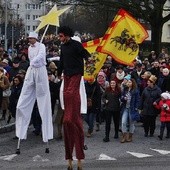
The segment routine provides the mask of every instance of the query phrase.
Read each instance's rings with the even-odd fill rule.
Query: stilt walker
[[[68,170],[72,170],[73,168],[72,162],[73,158],[73,150],[75,145],[76,157],[78,161],[77,164],[77,168],[78,170],[82,170],[82,167],[81,160],[85,158],[84,152],[83,147],[84,149],[84,138],[83,125],[81,115],[81,108],[82,102],[80,93],[80,86],[82,81],[82,77],[84,73],[84,62],[83,57],[86,61],[90,55],[83,47],[81,43],[70,38],[74,35],[72,31],[69,27],[63,26],[64,27],[59,27],[58,32],[60,41],[62,42],[61,48],[60,65],[58,69],[58,76],[61,76],[62,71],[64,74],[64,86],[63,90],[64,112],[63,125],[64,131],[65,153],[65,157],[68,162]]]
[[[30,45],[28,49],[28,56],[30,61],[30,65],[27,71],[24,82],[20,97],[18,101],[16,112],[16,135],[19,139],[18,140],[18,144],[16,153],[20,155],[20,142],[22,139],[26,139],[27,135],[27,131],[30,121],[33,108],[36,99],[37,101],[39,111],[42,121],[42,133],[43,141],[47,143],[46,151],[44,152],[49,153],[49,151],[48,140],[53,139],[53,127],[52,120],[51,103],[48,78],[46,67],[46,52],[45,45],[37,41],[38,37],[38,34],[34,32],[30,32],[28,39],[30,44]]]

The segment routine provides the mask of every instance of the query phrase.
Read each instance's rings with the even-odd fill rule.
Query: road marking
[[[39,155],[37,155],[33,157],[33,161],[36,162],[34,161],[45,162],[49,161],[49,159],[44,159]]]
[[[16,158],[17,154],[13,154],[11,155],[1,156],[0,159],[2,160],[11,161],[15,156]]]
[[[152,155],[140,153],[132,152],[127,151],[127,153],[128,153],[138,158],[142,158],[154,156]]]
[[[170,151],[165,150],[161,150],[149,148],[152,150],[158,152],[163,155],[165,155],[170,154]]]
[[[110,157],[105,154],[102,153],[102,155],[101,153],[98,159],[99,160],[117,160],[114,158]]]

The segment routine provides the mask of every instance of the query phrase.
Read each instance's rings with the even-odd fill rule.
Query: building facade
[[[38,0],[4,0],[4,4],[7,3],[8,9],[9,12],[10,10],[10,13],[7,20],[9,21],[22,22],[22,23],[24,26],[22,33],[26,34],[24,35],[26,36],[30,31],[34,31],[36,29],[40,22],[37,20],[36,19],[41,16],[45,14],[46,12],[46,7],[45,2],[39,3],[42,1]]]

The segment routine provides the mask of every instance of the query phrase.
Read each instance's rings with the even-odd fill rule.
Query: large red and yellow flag
[[[101,42],[102,38],[98,39],[86,42],[87,43],[83,43],[84,48],[88,50],[87,51],[91,54],[91,56],[87,62],[85,63],[84,72],[84,78],[85,80],[89,80],[95,78],[103,65],[106,59],[107,55],[108,54],[104,54],[96,51],[96,49]]]
[[[147,32],[141,24],[129,14],[125,10],[121,9],[119,11],[106,32],[101,42],[96,51],[110,55],[118,62],[127,65],[133,65],[133,60],[137,57],[139,50],[139,46],[138,44],[142,43],[148,36]]]

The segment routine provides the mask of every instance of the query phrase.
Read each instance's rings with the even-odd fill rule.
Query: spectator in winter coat
[[[169,68],[164,68],[162,71],[162,75],[159,79],[158,81],[158,85],[161,89],[162,92],[166,92],[166,91],[170,92],[170,76],[169,72],[170,72],[168,69]]]
[[[105,138],[103,140],[104,142],[108,142],[110,141],[109,137],[110,131],[111,121],[113,116],[114,125],[115,129],[115,133],[114,138],[117,139],[118,137],[119,126],[120,112],[120,97],[121,91],[120,93],[120,88],[118,88],[116,82],[113,80],[110,81],[110,86],[107,88],[102,97],[103,102],[104,100],[105,106],[105,112],[104,110],[105,118]]]
[[[161,124],[160,131],[160,135],[158,136],[161,141],[163,138],[164,130],[166,126],[167,130],[167,134],[166,138],[170,138],[170,94],[166,92],[165,92],[161,94],[161,101],[160,99],[159,103],[155,103],[155,106],[156,108],[161,110],[160,117]]]
[[[155,129],[156,119],[158,112],[154,106],[155,105],[153,105],[155,101],[160,99],[161,91],[161,89],[155,84],[157,79],[156,76],[152,75],[151,75],[147,83],[148,85],[144,90],[142,93],[141,97],[141,101],[140,106],[139,108],[142,113],[143,119],[143,123],[144,127],[145,137],[148,137],[148,133],[150,132],[150,137],[153,137]]]
[[[121,96],[121,100],[122,104],[121,106],[122,112],[122,128],[123,136],[121,140],[121,143],[127,142],[131,142],[134,132],[135,128],[134,121],[140,120],[139,119],[139,115],[138,111],[139,103],[140,98],[138,88],[137,90],[137,85],[134,79],[129,79],[127,83],[127,88],[125,88]]]
[[[92,79],[88,80],[85,84],[86,91],[87,97],[87,99],[91,100],[92,104],[92,105],[87,108],[87,114],[85,116],[85,121],[87,122],[88,126],[88,128],[87,137],[91,137],[93,131],[95,118],[97,113],[100,111],[101,107],[101,96],[100,87],[96,80],[95,79]]]
[[[9,98],[9,108],[8,108],[11,114],[10,114],[8,118],[8,122],[6,123],[9,123],[12,115],[13,118],[15,118],[16,112],[16,108],[17,104],[22,88],[23,83],[23,79],[19,76],[15,76],[12,82],[11,90],[11,94]]]

